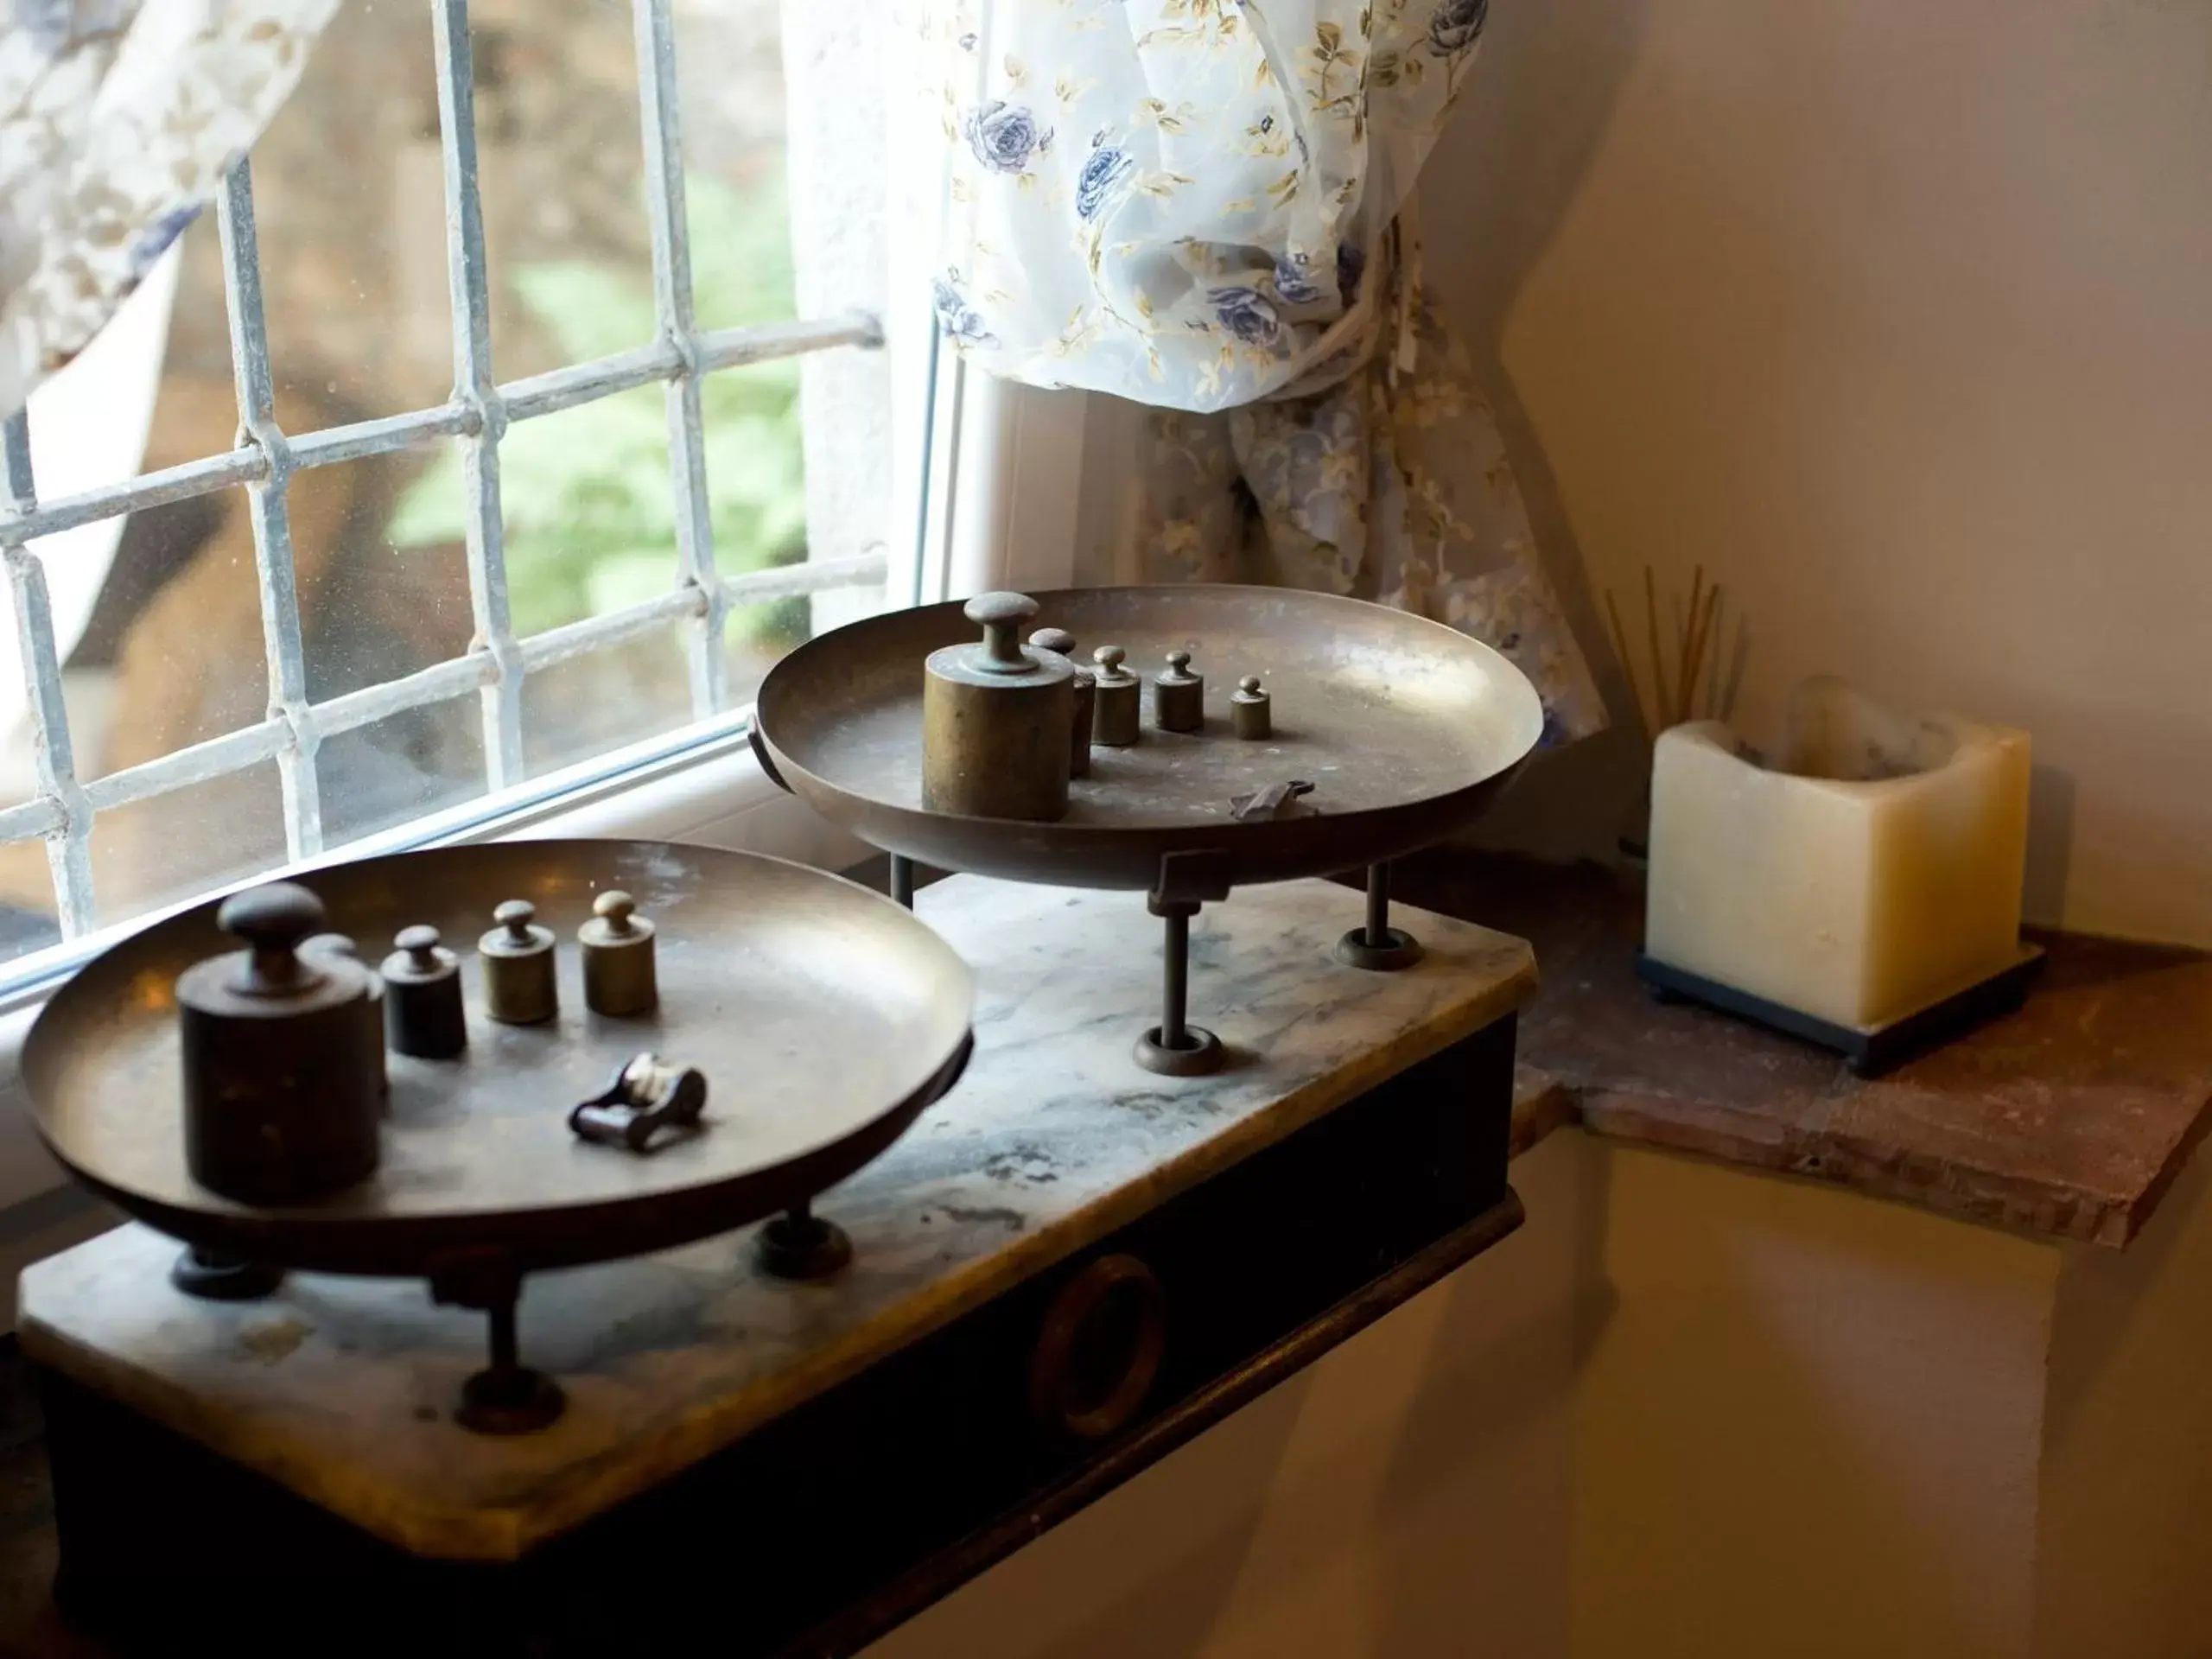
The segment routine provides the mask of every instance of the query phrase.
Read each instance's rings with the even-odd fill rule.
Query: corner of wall
[[[2123,1253],[2078,1246],[2067,1251],[2057,1283],[2043,1444],[2037,1553],[2035,1655],[2043,1659],[2101,1654],[2172,1654],[2201,1651],[2212,1618],[2212,1585],[2203,1571],[2212,1548],[2212,1321],[2206,1313],[2206,1289],[2212,1285],[2212,1165],[2200,1154],[2181,1174],[2148,1226]]]

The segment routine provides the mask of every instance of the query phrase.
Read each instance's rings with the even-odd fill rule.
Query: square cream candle
[[[1941,715],[1903,716],[1884,709],[1840,679],[1804,681],[1791,695],[1784,742],[1773,756],[1752,751],[1722,721],[1692,722],[1663,732],[1654,747],[1645,952],[1660,962],[1840,1026],[1879,1027],[1968,987],[2017,962],[2027,826],[2030,745],[2026,733]]]

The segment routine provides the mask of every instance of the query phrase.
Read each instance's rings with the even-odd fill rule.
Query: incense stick
[[[1675,671],[1679,677],[1675,684],[1675,727],[1690,718],[1690,691],[1697,683],[1697,619],[1706,607],[1706,567],[1700,563],[1690,576],[1690,607],[1682,614],[1681,634],[1675,639]]]
[[[1616,651],[1624,673],[1627,677],[1639,720],[1649,730],[1652,728],[1652,720],[1644,702],[1642,685],[1627,645],[1627,638],[1612,591],[1608,588],[1605,592],[1605,601],[1610,621]]]
[[[1689,636],[1685,647],[1686,678],[1679,702],[1679,723],[1694,717],[1696,685],[1703,673],[1707,646],[1711,643],[1713,610],[1720,588],[1717,581],[1706,593],[1701,607],[1694,604]]]
[[[1652,566],[1647,563],[1643,572],[1647,601],[1647,628],[1650,652],[1653,660],[1658,715],[1662,722],[1672,701],[1661,643],[1659,616],[1655,574]],[[1653,734],[1656,737],[1658,728],[1655,725]]]

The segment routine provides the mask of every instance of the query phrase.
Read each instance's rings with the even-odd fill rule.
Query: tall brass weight
[[[1071,732],[1074,715],[1074,670],[1063,656],[1021,644],[1019,627],[1039,610],[1035,601],[1020,594],[989,593],[969,601],[963,613],[984,630],[982,643],[950,645],[931,652],[925,661],[923,693],[923,805],[930,811],[988,818],[1050,821],[1064,816],[1069,801]]]
[[[196,963],[176,980],[187,1166],[196,1182],[241,1204],[278,1205],[308,1201],[360,1181],[374,1171],[379,1160],[384,1051],[374,973],[348,954],[302,944],[324,927],[327,914],[318,896],[293,883],[276,882],[234,894],[218,911],[217,924],[247,947]]]

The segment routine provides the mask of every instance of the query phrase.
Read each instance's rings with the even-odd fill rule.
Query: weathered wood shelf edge
[[[1643,899],[1638,882],[1592,865],[1556,866],[1510,856],[1456,853],[1426,855],[1397,870],[1398,890],[1413,901],[1531,939],[1544,966],[1545,988],[1522,1013],[1516,1151],[1566,1122],[1605,1140],[1705,1158],[1764,1173],[1803,1178],[2030,1236],[2123,1249],[2143,1233],[2178,1174],[2212,1128],[2212,954],[2180,948],[2037,931],[2045,963],[2020,1007],[1873,1078],[1859,1077],[1827,1050],[1693,1004],[1658,1005],[1636,979]]]

